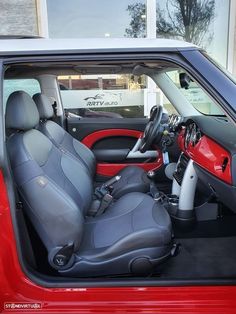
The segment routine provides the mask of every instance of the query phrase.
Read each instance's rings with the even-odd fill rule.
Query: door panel
[[[93,150],[108,149],[106,148],[113,149],[127,149],[131,150],[134,146],[137,141],[137,139],[136,137],[132,137],[116,136],[114,141],[114,137],[110,137],[104,138],[97,142],[93,144]]]
[[[81,141],[83,139],[88,135],[96,131],[110,129],[129,129],[139,131],[143,131],[149,119],[143,118],[95,118],[81,118],[71,117],[67,119],[67,123],[68,131],[72,136]]]
[[[112,128],[112,129],[101,130],[93,132],[85,137],[82,141],[85,145],[91,149],[93,149],[95,144],[104,140],[108,138],[112,140],[113,142],[118,141],[118,140],[122,142],[123,138],[127,138],[126,137],[135,139],[136,143],[137,139],[141,137],[143,132],[135,130],[127,129],[116,129]],[[127,147],[123,147],[121,148],[125,148]]]
[[[163,164],[162,154],[159,154],[159,156],[155,161],[146,163],[145,162],[141,163],[113,163],[98,163],[97,166],[97,175],[101,176],[105,176],[108,177],[117,175],[119,171],[126,167],[130,165],[140,167],[146,171],[152,170],[155,169],[159,169]]]
[[[67,125],[69,133],[88,147],[93,150],[98,161],[97,168],[97,175],[101,177],[108,177],[116,175],[122,169],[129,165],[134,165],[142,168],[147,171],[160,168],[163,164],[162,154],[157,148],[153,148],[152,152],[156,152],[155,156],[149,157],[148,154],[141,156],[138,158],[128,158],[130,152],[139,138],[141,137],[145,128],[148,119],[142,118],[134,119],[136,118],[101,118],[97,119],[89,118],[81,118],[71,117],[67,119]]]

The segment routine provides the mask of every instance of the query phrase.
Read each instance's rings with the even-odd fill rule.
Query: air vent
[[[227,124],[228,120],[227,117],[217,117],[216,120],[218,120],[220,122],[226,122]]]
[[[193,142],[193,146],[195,146],[200,140],[202,136],[202,134],[199,128],[197,127]]]
[[[182,154],[179,161],[177,165],[177,168],[173,175],[173,176],[180,186],[182,183],[183,177],[189,161],[189,159],[186,155]]]

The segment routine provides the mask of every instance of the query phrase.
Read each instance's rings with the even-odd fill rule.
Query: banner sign
[[[63,103],[65,109],[88,108],[88,109],[97,108],[112,107],[135,106],[144,106],[144,90],[61,90],[61,94]]]

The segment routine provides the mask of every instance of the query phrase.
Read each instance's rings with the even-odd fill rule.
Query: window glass
[[[10,94],[14,92],[14,91],[18,91],[22,90],[26,92],[31,96],[32,96],[36,93],[40,92],[41,91],[39,82],[35,79],[12,79],[8,80],[4,80],[3,96],[4,100],[4,108],[6,103],[6,102]]]
[[[186,73],[181,70],[174,70],[176,71],[172,71],[166,72],[169,77],[175,84],[178,88],[184,95],[194,108],[204,115],[224,115],[224,114],[216,104],[200,86],[195,82],[187,75],[187,78],[188,86],[184,87],[180,85],[180,75],[186,75]]]
[[[146,77],[144,76],[137,77],[130,74],[117,75],[111,74],[113,75],[84,75],[62,76],[58,77],[58,80],[62,98],[64,108],[71,113],[74,114],[85,117],[100,117],[115,118],[130,117],[135,118],[144,117],[144,91],[146,87]]]
[[[113,37],[146,37],[146,0],[121,0],[117,1],[105,0],[67,0],[65,5],[65,0],[47,0],[48,19],[49,31],[49,36],[53,38],[66,38]]]
[[[169,115],[174,114],[179,115],[178,111],[176,109],[164,95],[163,96],[163,112],[167,113]]]
[[[230,0],[202,0],[194,1],[182,0],[184,1],[176,0],[156,0],[157,8],[157,37],[174,38],[184,40],[188,42],[191,42],[203,48],[219,62],[226,67],[227,55],[229,10]]]

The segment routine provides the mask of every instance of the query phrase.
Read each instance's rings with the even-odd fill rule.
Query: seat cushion
[[[156,259],[164,255],[169,252],[172,234],[170,217],[164,207],[160,204],[155,202],[149,195],[137,192],[133,192],[125,195],[111,205],[104,214],[94,218],[88,217],[85,222],[84,229],[84,234],[80,248],[77,254],[78,261],[73,268],[69,270],[70,275],[89,275],[107,274],[121,274],[130,272],[130,264],[134,256],[139,257],[145,256],[151,259]],[[115,269],[111,267],[116,264]]]
[[[124,195],[125,194],[132,192],[141,192],[146,193],[149,191],[150,187],[150,181],[147,176],[146,172],[141,168],[136,166],[127,166],[127,167],[120,171],[117,175],[121,176],[120,180],[113,185],[114,189],[113,188],[112,196],[117,199]]]

